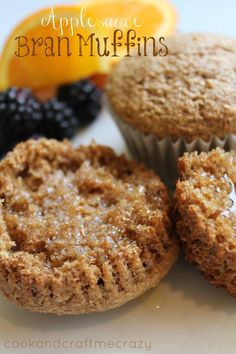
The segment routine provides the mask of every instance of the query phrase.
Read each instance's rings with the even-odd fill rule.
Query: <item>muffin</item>
[[[210,282],[218,287],[224,287],[231,295],[236,296],[236,195],[235,191],[236,177],[236,152],[224,152],[222,149],[218,148],[210,152],[198,154],[197,152],[186,154],[179,160],[179,166],[180,180],[178,181],[175,195],[176,205],[177,231],[182,243],[183,248],[186,258],[192,263],[197,266]]]
[[[236,147],[236,55],[236,40],[232,38],[221,35],[201,33],[189,33],[187,34],[177,34],[167,39],[168,54],[164,57],[149,55],[145,57],[138,57],[124,58],[114,69],[109,78],[106,89],[109,107],[123,134],[133,156],[156,170],[166,182],[173,183],[177,175],[177,158],[182,155],[184,151],[208,151],[217,146],[228,150]]]
[[[30,141],[20,144],[0,162],[0,197],[1,201],[0,214],[0,291],[11,301],[31,311],[60,314],[77,314],[95,311],[104,311],[121,305],[145,292],[146,290],[159,284],[177,258],[178,246],[174,237],[169,216],[169,202],[165,186],[152,172],[122,156],[118,157],[110,148],[94,145],[74,149],[69,142],[42,139],[38,141]]]

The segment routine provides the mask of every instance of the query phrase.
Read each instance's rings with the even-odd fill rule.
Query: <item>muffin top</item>
[[[166,189],[160,180],[152,172],[137,164],[122,157],[117,157],[110,148],[94,145],[74,149],[68,142],[62,143],[51,140],[40,141],[31,141],[21,144],[0,163],[0,197],[3,201],[1,208],[5,231],[12,243],[11,252],[22,252],[35,255],[49,268],[61,267],[66,261],[72,261],[83,255],[89,258],[94,256],[97,262],[103,262],[106,253],[110,251],[119,253],[118,246],[134,245],[135,241],[148,243],[149,248],[155,247],[156,237],[153,232],[156,224],[161,223],[163,219],[162,214],[167,214],[168,202]],[[122,236],[133,233],[131,238]]]
[[[124,58],[113,70],[109,78],[106,90],[110,104],[115,113],[133,127],[147,134],[153,133],[159,138],[163,138],[169,135],[174,139],[182,137],[189,141],[199,137],[205,140],[209,140],[210,136],[215,135],[221,137],[228,133],[236,134],[236,40],[232,38],[221,35],[201,33],[191,33],[187,34],[178,34],[170,37],[165,41],[169,51],[166,57],[155,56]]]
[[[109,148],[96,145],[84,146],[74,149],[69,142],[61,142],[43,139],[19,144],[0,164],[0,197],[1,201],[0,214],[0,286],[5,280],[5,269],[15,269],[14,274],[20,274],[16,282],[23,277],[24,281],[38,289],[36,294],[41,293],[42,287],[48,288],[48,293],[56,286],[56,291],[45,300],[43,306],[36,296],[32,300],[31,309],[60,313],[88,312],[94,309],[105,309],[136,296],[157,283],[173,262],[177,253],[177,248],[171,238],[171,223],[168,216],[169,203],[166,188],[156,175],[142,166],[123,157],[119,157]],[[72,304],[69,300],[60,308],[60,299],[66,296],[71,297]],[[12,297],[12,289],[18,286],[14,283],[8,291],[8,297]],[[27,307],[27,298],[33,297],[27,293],[23,306]],[[4,284],[5,293],[9,285]],[[31,288],[28,284],[24,291]]]

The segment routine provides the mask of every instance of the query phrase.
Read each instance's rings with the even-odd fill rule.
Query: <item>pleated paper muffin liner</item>
[[[131,154],[134,159],[144,164],[155,171],[167,185],[170,189],[174,189],[177,178],[178,178],[177,165],[178,158],[183,155],[184,152],[202,151],[207,152],[217,147],[223,148],[224,150],[228,151],[236,148],[236,135],[232,134],[228,134],[223,139],[213,135],[208,142],[200,138],[197,138],[190,142],[186,141],[184,138],[180,138],[174,141],[170,136],[160,139],[154,134],[146,134],[139,131],[125,122],[114,113],[109,106],[111,113],[122,133]]]

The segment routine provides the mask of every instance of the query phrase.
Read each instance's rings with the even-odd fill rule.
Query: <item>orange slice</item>
[[[88,16],[98,23],[93,27],[86,25],[74,29],[74,33],[72,36],[70,27],[63,27],[63,36],[69,38],[70,51],[73,52],[71,56],[66,56],[67,50],[65,40],[62,55],[58,57],[58,31],[53,28],[52,22],[47,26],[42,26],[42,18],[49,15],[51,9],[47,8],[39,11],[33,14],[20,23],[13,31],[6,42],[2,55],[0,66],[0,89],[4,89],[10,86],[29,87],[35,90],[50,86],[56,86],[60,84],[80,79],[84,77],[96,74],[101,74],[104,80],[106,75],[117,60],[125,54],[125,42],[128,29],[135,29],[136,33],[136,37],[151,36],[155,37],[160,36],[166,36],[174,32],[176,25],[176,14],[175,10],[167,0],[89,0],[77,5],[54,6],[54,13],[58,18],[54,21],[57,27],[59,24],[59,18],[71,18],[80,17],[83,9],[86,11],[84,18],[86,23]],[[122,29],[123,33],[123,37],[121,41],[122,47],[117,50],[118,57],[106,56],[101,57],[95,52],[95,56],[90,56],[89,46],[83,47],[83,56],[78,56],[78,41],[77,32],[86,39],[90,34],[95,33],[96,37],[103,43],[104,37],[109,37],[108,48],[112,54],[112,48],[111,43],[115,29]],[[40,39],[35,47],[36,55],[33,49],[32,38],[36,39],[42,37],[43,39],[51,37],[54,43],[55,57],[45,55],[45,42],[40,46]],[[29,54],[23,57],[17,57],[15,53],[22,54],[27,53],[27,47],[24,42],[27,37],[27,45],[29,45]],[[130,27],[126,27],[124,21],[130,18],[129,23]],[[15,39],[20,36],[22,42]],[[22,48],[16,44],[22,43]],[[138,27],[134,25],[134,18]],[[48,48],[46,53],[50,52]]]
[[[127,32],[131,29],[136,31],[136,38],[132,41],[136,44],[138,43],[137,38],[141,38],[141,46],[143,37],[156,37],[167,36],[171,34],[175,31],[177,22],[177,14],[174,8],[168,0],[90,0],[80,3],[81,8],[85,8],[87,16],[91,16],[91,18],[97,20],[98,24],[95,28],[96,32],[101,39],[106,36],[111,39],[113,38],[114,31],[121,28],[123,37],[120,41],[123,47],[117,48],[117,53],[119,57],[114,58],[111,56],[102,58],[101,62],[106,61],[106,65],[103,64],[102,68],[105,70],[109,70],[111,65],[121,57],[127,54],[127,50],[124,44],[127,37]],[[113,48],[108,46],[111,53],[112,53]],[[103,27],[104,22],[108,25]]]
[[[176,29],[177,15],[175,8],[168,0],[88,0],[80,3],[81,8],[86,9],[87,15],[95,19],[102,21],[109,19],[107,22],[106,33],[112,33],[115,28],[112,24],[116,23],[118,28],[123,28],[120,26],[124,25],[125,20],[129,19],[127,25],[136,30],[138,36],[166,36],[173,33]],[[98,32],[105,30],[101,23],[97,27]],[[142,25],[138,28],[133,23],[136,17],[138,25]]]
[[[48,26],[43,27],[41,23],[42,18],[48,19],[51,9],[45,8],[33,14],[21,22],[13,31],[10,35],[4,47],[0,63],[0,89],[2,90],[10,86],[27,87],[36,89],[72,81],[84,77],[88,76],[98,71],[100,67],[99,58],[89,56],[88,48],[84,48],[83,56],[77,56],[77,36],[72,34],[70,26],[63,28],[63,36],[69,38],[69,52],[66,38],[60,42],[60,54],[59,51],[58,37],[61,33],[54,28],[51,20]],[[80,9],[79,5],[67,6],[54,6],[55,23],[55,27],[59,27],[59,19],[78,17]],[[91,28],[79,28],[81,35],[87,38],[91,32]],[[35,52],[34,54],[32,38],[35,40],[39,39],[38,43],[35,47]],[[54,50],[56,56],[51,56],[52,52],[49,48],[45,54],[46,45]],[[44,42],[47,37],[47,42],[40,45],[41,36]],[[16,52],[22,56],[17,58]],[[17,36],[21,38],[16,40]],[[68,56],[71,51],[72,55]]]

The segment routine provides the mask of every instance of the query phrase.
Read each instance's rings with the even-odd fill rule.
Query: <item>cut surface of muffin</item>
[[[69,142],[61,142],[43,139],[19,144],[0,164],[0,290],[10,300],[32,311],[47,312],[59,314],[76,314],[94,311],[101,311],[116,307],[132,299],[159,283],[162,277],[166,274],[177,257],[178,247],[172,233],[172,228],[169,216],[169,203],[166,189],[162,182],[150,171],[124,157],[119,157],[109,148],[96,145],[84,146],[74,149]]]
[[[196,154],[198,153],[185,154],[179,161],[180,180],[178,181],[175,196],[176,204],[177,229],[187,259],[196,265],[211,282],[218,287],[222,286],[232,295],[236,296],[236,194],[235,190],[236,180],[236,152],[225,152],[219,148],[208,153]]]

